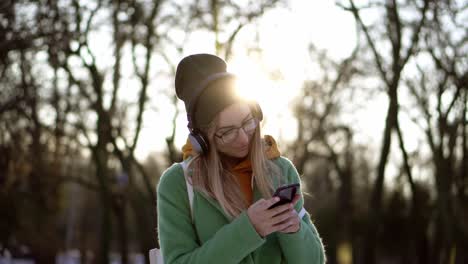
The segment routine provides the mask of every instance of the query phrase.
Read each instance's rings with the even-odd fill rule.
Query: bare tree
[[[196,1],[190,5],[191,18],[195,20],[192,25],[198,29],[203,29],[213,33],[215,38],[214,44],[215,52],[227,60],[231,57],[233,45],[238,34],[244,27],[260,17],[269,10],[282,3],[282,0],[270,0],[254,1],[250,0],[244,3],[233,1],[210,0],[206,2]]]
[[[337,62],[329,58],[326,52],[320,51],[311,45],[310,49],[311,61],[318,64],[320,79],[306,81],[295,105],[294,111],[298,126],[298,136],[291,146],[289,151],[293,154],[293,161],[296,165],[299,172],[304,173],[309,178],[314,174],[308,165],[314,162],[323,164],[327,163],[332,171],[336,173],[339,183],[336,191],[337,195],[336,210],[340,212],[337,216],[336,221],[339,229],[336,244],[332,248],[339,248],[348,247],[352,252],[353,248],[353,227],[354,203],[353,190],[355,185],[353,180],[356,167],[354,163],[357,158],[358,149],[353,140],[354,132],[350,125],[339,121],[347,101],[353,100],[352,79],[362,74],[354,64],[358,49],[358,45],[349,57]],[[328,256],[331,263],[336,262],[334,252],[330,252]],[[329,178],[327,181],[332,182]]]
[[[81,95],[91,111],[85,115],[93,114],[97,117],[94,125],[82,119],[77,125],[88,140],[87,145],[91,151],[96,167],[96,178],[99,184],[100,198],[103,208],[101,229],[102,233],[101,252],[100,257],[103,264],[108,262],[109,243],[111,235],[110,229],[111,209],[116,213],[121,255],[123,264],[128,262],[128,229],[126,209],[129,198],[137,220],[145,222],[136,226],[140,228],[142,250],[146,251],[152,247],[151,237],[143,237],[144,229],[153,229],[147,219],[151,216],[154,220],[155,215],[151,214],[147,217],[142,217],[138,212],[142,201],[146,201],[148,205],[148,210],[153,210],[155,203],[155,194],[148,174],[134,156],[143,122],[143,117],[148,99],[148,88],[151,80],[150,76],[154,52],[154,48],[160,43],[161,36],[156,33],[163,1],[156,1],[147,6],[141,2],[115,2],[106,3],[99,1],[97,5],[91,8],[74,0],[73,5],[74,21],[78,26],[84,23],[85,27],[77,26],[72,33],[79,38],[71,40],[61,51],[65,58],[78,58],[81,62],[80,68],[86,70],[87,74],[86,78],[78,77],[77,72],[69,63],[69,59],[61,61],[60,67],[66,71],[72,84],[78,87]],[[113,44],[114,50],[113,58],[112,85],[108,85],[104,81],[107,75],[106,70],[99,67],[98,62],[105,59],[96,55],[89,38],[95,27],[99,25],[95,20],[98,14],[103,14],[106,10],[110,11]],[[129,131],[128,118],[134,118],[127,115],[128,109],[119,97],[119,92],[122,85],[122,61],[124,55],[123,51],[126,44],[130,44],[131,56],[133,63],[133,69],[140,86],[137,95],[136,113],[133,131]],[[120,163],[121,173],[116,174],[120,177],[115,179],[109,165],[115,157]],[[137,176],[141,176],[143,180],[143,194],[135,182]],[[141,59],[136,50],[141,47],[145,50]],[[111,179],[120,180],[120,184],[114,185]],[[95,143],[91,138],[91,134],[96,137]],[[79,43],[73,47],[73,42]]]
[[[366,243],[364,263],[375,263],[376,259],[376,250],[377,234],[381,220],[382,208],[383,186],[385,175],[385,169],[387,164],[391,143],[391,135],[393,130],[397,127],[398,121],[398,112],[399,108],[398,93],[402,73],[410,58],[412,58],[416,52],[418,47],[422,28],[425,23],[430,1],[424,1],[403,3],[393,0],[384,1],[383,3],[375,1],[370,4],[369,7],[376,7],[383,16],[382,27],[377,25],[370,26],[363,21],[361,11],[367,7],[359,7],[351,0],[349,0],[348,5],[339,4],[346,10],[352,13],[370,49],[371,56],[373,57],[374,65],[377,75],[380,79],[389,100],[381,148],[380,159],[377,167],[376,178],[369,203],[369,218],[368,233],[366,237]],[[404,10],[409,10],[413,11],[415,15],[410,18],[403,17],[400,13]],[[391,51],[385,54],[385,50]],[[382,50],[381,47],[387,47]]]
[[[466,207],[466,186],[464,182],[466,178],[466,117],[467,101],[466,97],[468,77],[467,60],[463,55],[466,51],[466,36],[461,38],[457,31],[466,31],[466,27],[458,23],[458,15],[462,15],[463,7],[457,6],[457,2],[451,3],[434,3],[431,9],[432,16],[424,30],[425,44],[421,54],[431,57],[434,64],[424,66],[418,63],[418,77],[410,78],[406,81],[421,117],[419,120],[413,117],[415,121],[422,129],[426,137],[426,141],[431,151],[431,159],[434,169],[435,190],[437,194],[435,226],[433,232],[437,235],[432,242],[430,259],[435,263],[446,263],[451,259],[462,260],[467,258],[462,249],[467,247],[465,242],[468,236],[468,227],[466,223],[468,209]],[[453,255],[455,249],[460,253]]]
[[[3,86],[9,88],[0,90],[0,115],[9,115],[14,119],[13,113],[21,115],[26,123],[30,125],[32,153],[45,153],[48,148],[53,150],[49,157],[34,160],[35,174],[46,174],[49,161],[61,171],[51,189],[58,189],[60,184],[72,182],[93,191],[97,192],[101,205],[100,247],[99,262],[107,263],[113,233],[111,229],[114,218],[123,263],[128,263],[129,221],[128,207],[132,209],[133,220],[137,223],[131,228],[137,230],[141,249],[144,253],[155,244],[156,236],[148,236],[148,231],[156,228],[156,198],[154,184],[158,172],[149,171],[134,157],[144,122],[145,111],[149,108],[149,89],[159,84],[153,80],[169,68],[170,77],[174,74],[173,51],[182,55],[185,42],[173,39],[175,31],[182,31],[187,38],[190,31],[197,27],[195,20],[202,21],[207,15],[215,17],[215,31],[210,27],[208,32],[224,32],[221,26],[231,29],[232,23],[241,22],[226,41],[231,46],[238,31],[251,20],[260,16],[264,10],[273,6],[276,1],[258,4],[250,2],[247,8],[240,8],[236,4],[213,1],[210,5],[213,9],[193,11],[192,15],[185,18],[178,13],[185,7],[169,1],[100,1],[93,2],[72,1],[70,6],[61,1],[36,2],[32,1],[17,3],[9,2],[0,6],[6,15],[0,23],[1,36],[0,69]],[[79,157],[88,151],[90,155],[94,177],[87,177],[72,169],[71,161],[63,158],[74,152]],[[177,161],[181,153],[175,150],[174,143],[176,130],[175,121],[179,113],[175,111],[172,133],[167,139],[169,161]],[[107,39],[113,55],[100,54],[95,43]],[[128,86],[128,77],[133,81],[135,101],[124,97],[122,87]],[[3,153],[10,153],[11,137],[21,133],[1,134],[6,143]],[[54,119],[46,125],[41,120],[45,108]],[[37,55],[46,56],[46,60],[36,64],[33,57]],[[14,66],[20,66],[24,75],[15,75]],[[46,75],[40,76],[30,65],[39,69]],[[184,5],[190,8],[199,6],[198,1],[194,4]],[[42,181],[41,177],[32,177],[31,181]],[[41,143],[46,136],[50,145]],[[14,63],[15,57],[21,58],[20,63]],[[124,75],[131,69],[133,76]],[[238,11],[224,13],[229,8]],[[221,43],[216,33],[217,47]],[[18,87],[6,85],[15,82]],[[17,12],[30,7],[27,12]],[[162,59],[167,65],[158,63]],[[103,38],[96,39],[97,33]],[[50,96],[41,97],[44,93]]]

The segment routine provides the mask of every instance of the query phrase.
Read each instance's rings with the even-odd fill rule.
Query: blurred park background
[[[463,0],[369,0],[363,1],[257,0],[1,0],[0,9],[0,256],[28,259],[38,263],[145,263],[148,250],[157,246],[156,219],[156,185],[161,174],[171,163],[181,161],[180,149],[187,137],[185,108],[175,95],[173,84],[175,68],[181,58],[192,53],[213,53],[225,58],[231,71],[242,77],[244,93],[258,99],[265,112],[264,133],[275,137],[283,154],[293,161],[302,177],[307,209],[323,238],[329,263],[435,263],[439,264],[468,263],[468,145],[467,141],[468,67],[468,2]]]

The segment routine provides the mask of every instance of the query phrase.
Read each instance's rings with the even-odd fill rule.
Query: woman
[[[189,138],[183,150],[193,194],[192,207],[188,197],[184,171],[181,164],[174,164],[163,173],[157,188],[158,220],[159,238],[162,254],[166,263],[262,263],[266,264],[285,263],[325,263],[324,250],[319,236],[307,213],[301,217],[297,214],[304,208],[302,195],[297,195],[292,202],[269,209],[279,198],[271,196],[277,187],[293,183],[300,183],[300,179],[294,166],[287,158],[281,157],[274,140],[268,136],[262,138],[259,123],[263,117],[259,104],[241,98],[237,95],[235,87],[235,76],[226,72],[226,64],[221,58],[207,54],[196,54],[184,58],[177,67],[175,85],[177,96],[184,101],[188,116]]]

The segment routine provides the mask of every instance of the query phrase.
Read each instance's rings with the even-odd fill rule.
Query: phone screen
[[[300,185],[297,183],[298,184],[293,184],[279,187],[275,192],[273,196],[276,196],[280,198],[280,201],[272,205],[269,209],[272,208],[277,207],[277,206],[292,202],[297,191]]]
[[[295,193],[295,188],[286,188],[288,189],[284,189],[280,191],[279,190],[278,196],[279,196],[281,200],[291,200],[291,202],[293,197],[294,197],[293,193]]]

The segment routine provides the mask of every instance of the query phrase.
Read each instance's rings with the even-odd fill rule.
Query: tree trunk
[[[100,192],[99,195],[102,208],[101,209],[101,220],[100,251],[98,259],[98,263],[105,264],[109,263],[110,242],[111,228],[111,206],[109,185],[107,172],[107,159],[108,159],[106,150],[101,149],[98,147],[96,155],[96,163],[97,167],[96,172],[96,176],[98,179]]]
[[[132,190],[129,195],[132,211],[134,215],[136,221],[137,234],[138,234],[140,250],[142,251],[145,257],[146,263],[149,263],[148,253],[150,249],[154,248],[155,246],[160,247],[157,238],[157,224],[156,205],[154,200],[154,203],[149,203],[148,200],[141,191],[136,190]],[[147,210],[142,210],[141,207],[142,204],[152,206]],[[150,214],[146,214],[147,211]]]
[[[114,201],[115,205],[115,210],[117,218],[117,224],[119,236],[119,243],[121,259],[121,264],[125,264],[129,263],[128,258],[128,239],[127,230],[126,207],[126,198],[124,194],[119,194],[121,195],[117,195],[116,201]]]
[[[377,170],[377,177],[375,181],[370,199],[368,226],[366,236],[366,240],[364,250],[364,264],[372,264],[376,262],[376,248],[378,233],[377,235],[382,216],[382,208],[383,186],[386,166],[391,145],[391,132],[395,125],[397,119],[398,111],[397,88],[398,86],[396,82],[392,87],[389,87],[389,103],[381,150],[380,158]]]
[[[111,195],[109,179],[108,160],[109,159],[106,147],[109,142],[109,128],[107,125],[106,116],[105,112],[102,110],[98,112],[97,128],[98,136],[98,140],[97,144],[94,148],[94,157],[96,165],[96,176],[98,180],[100,193],[99,192],[100,201],[102,206],[101,217],[101,221],[100,252],[98,258],[98,263],[105,264],[109,264],[109,258],[111,234]]]
[[[436,247],[432,249],[437,255],[433,258],[436,262],[441,264],[445,263],[449,263],[451,249],[453,245],[453,218],[450,194],[451,185],[449,176],[453,171],[447,163],[448,162],[442,155],[441,151],[439,151],[438,160],[436,163],[436,177],[437,203],[436,201],[438,215],[436,228],[438,229],[436,232]]]
[[[355,255],[353,252],[354,246],[353,241],[353,236],[352,232],[353,228],[352,224],[353,222],[353,207],[352,200],[353,202],[352,187],[352,173],[351,168],[346,168],[341,174],[341,185],[339,189],[338,206],[338,212],[341,212],[337,216],[339,217],[337,222],[341,230],[338,234],[338,243],[337,247],[341,252],[342,256],[341,257],[343,262],[340,261],[339,263],[358,263],[353,259]]]

